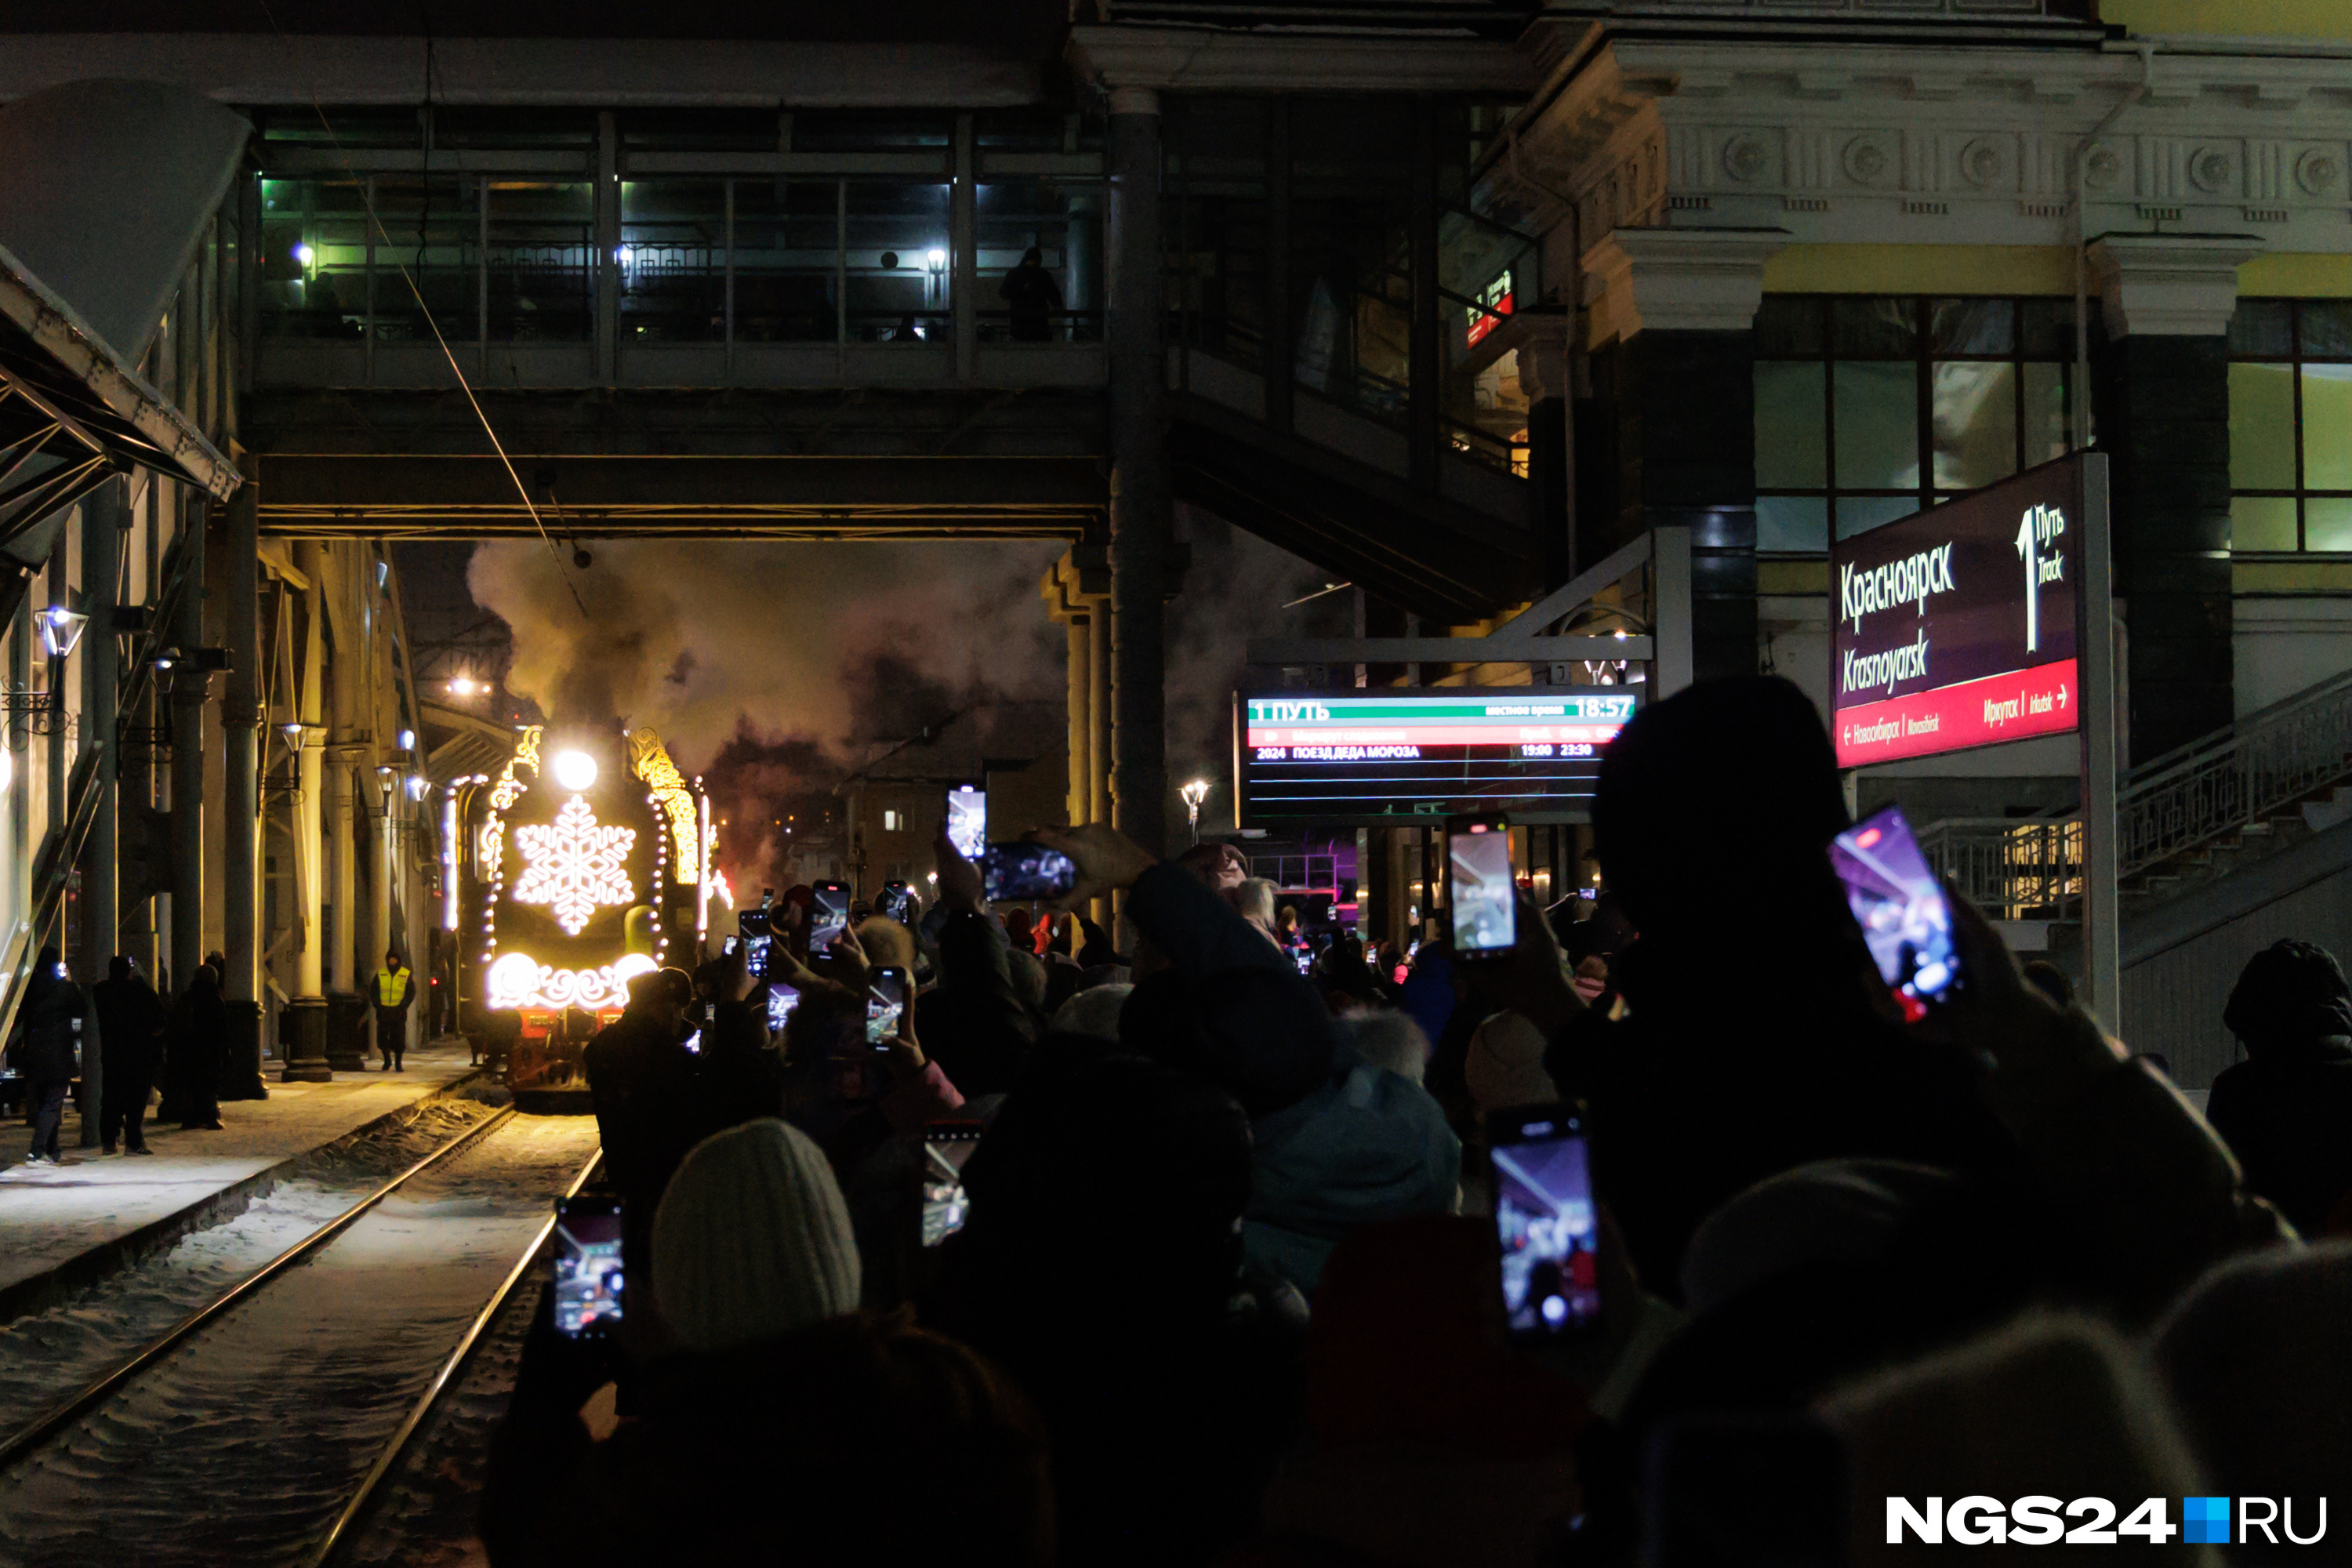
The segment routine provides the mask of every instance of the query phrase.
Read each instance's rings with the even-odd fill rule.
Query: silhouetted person
[[[898,327],[892,331],[885,341],[896,342],[916,342],[923,341],[917,317],[913,312],[904,315]]]
[[[2325,1227],[2333,1214],[2340,1223],[2352,1220],[2352,986],[2336,958],[2324,948],[2295,941],[2282,941],[2252,956],[2233,988],[2222,1021],[2243,1046],[2249,1059],[2221,1072],[2212,1085],[2206,1113],[2244,1168],[2247,1184],[2307,1234]]]
[[[2010,1169],[2015,1147],[1977,1092],[1978,1069],[1965,1052],[1903,1028],[1894,1016],[1826,854],[1830,840],[1848,821],[1831,741],[1811,700],[1785,679],[1745,678],[1706,681],[1642,710],[1612,744],[1601,764],[1593,812],[1596,857],[1636,937],[1609,965],[1632,1013],[1615,1023],[1586,1009],[1534,1021],[1554,1032],[1545,1066],[1563,1097],[1589,1102],[1595,1187],[1607,1191],[1641,1279],[1654,1289],[1672,1289],[1690,1234],[1708,1213],[1753,1183],[1814,1160],[1867,1156],[1911,1161],[1966,1173]],[[1726,900],[1745,895],[1775,906],[1769,942],[1743,941],[1725,924]]]
[[[220,1130],[217,1098],[225,1047],[224,1016],[219,974],[208,962],[198,965],[189,984],[174,1005],[167,1031],[166,1083],[163,1117],[177,1120],[185,1130]]]
[[[670,1176],[703,1131],[695,1058],[683,1046],[683,1025],[691,991],[675,986],[670,971],[651,971],[631,977],[628,1004],[621,1017],[588,1041],[583,1058],[611,1179],[624,1197],[624,1263],[632,1283],[650,1280],[650,1237],[654,1210]],[[641,1288],[632,1299],[648,1299]]]
[[[129,956],[118,954],[110,960],[109,978],[91,988],[102,1043],[101,1139],[105,1153],[115,1153],[119,1139],[124,1151],[134,1155],[149,1154],[142,1131],[148,1097],[162,1060],[167,1016],[160,999]]]
[[[1033,246],[1025,250],[1020,263],[1006,274],[1000,286],[1000,296],[1008,302],[1011,322],[1011,337],[1016,342],[1045,342],[1051,339],[1051,314],[1063,306],[1061,292],[1052,274],[1043,267],[1041,248]]]
[[[377,1043],[383,1056],[382,1071],[404,1070],[406,1021],[415,989],[413,974],[395,948],[387,950],[384,965],[373,979],[370,996],[374,1016]]]
[[[79,989],[64,977],[57,948],[45,945],[38,952],[19,1012],[16,1038],[11,1052],[13,1065],[27,1085],[27,1106],[34,1121],[28,1163],[56,1164],[60,1158],[59,1131],[65,1098],[76,1071],[84,1003]]]

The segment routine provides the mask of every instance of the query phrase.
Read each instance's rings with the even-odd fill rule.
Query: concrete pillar
[[[1610,343],[1607,396],[1613,402],[1618,437],[1618,544],[1662,524],[1691,529],[1694,660],[1697,678],[1755,673],[1758,651],[1752,323],[1761,298],[1763,264],[1788,241],[1781,230],[1618,229],[1587,250],[1582,271],[1601,289],[1593,308],[1595,338]]]
[[[284,1078],[287,1081],[329,1081],[332,1076],[327,1051],[328,1005],[324,990],[324,937],[322,925],[324,789],[323,604],[320,584],[324,582],[325,563],[319,545],[307,542],[298,547],[298,563],[312,585],[302,600],[303,626],[299,689],[292,705],[300,727],[292,831],[297,910],[295,919],[296,990],[285,1013]]]
[[[2235,713],[2228,326],[2236,305],[2237,268],[2263,248],[2246,237],[2107,236],[2090,247],[2106,341],[2095,373],[2098,446],[2111,455],[2110,535],[2114,594],[2126,608],[2130,643],[2126,727],[2131,763],[2145,762],[2233,723]]]
[[[1520,385],[1528,399],[1530,522],[1541,552],[1546,588],[1558,588],[1576,574],[1573,477],[1575,472],[1571,338],[1576,318],[1571,310],[1522,313],[1514,322],[1526,335],[1517,352]]]
[[[205,709],[210,689],[210,673],[193,669],[184,658],[168,673],[173,741],[170,783],[173,887],[171,900],[171,981],[175,989],[184,991],[204,959],[204,788]],[[201,510],[184,514],[178,544],[184,561],[184,585],[178,604],[173,642],[186,653],[204,646],[203,586],[205,581],[205,526]]]
[[[1409,227],[1411,307],[1408,349],[1409,474],[1414,488],[1431,492],[1437,489],[1442,435],[1444,359],[1440,338],[1440,321],[1436,129],[1434,101],[1423,96],[1410,101],[1413,135]]]
[[[260,818],[258,771],[262,725],[260,667],[264,658],[258,628],[257,478],[250,457],[243,460],[247,478],[227,505],[223,584],[226,600],[226,641],[230,662],[224,684],[221,711],[223,740],[223,922],[225,1049],[220,1095],[224,1099],[267,1099],[260,1058],[258,847]]]
[[[1110,263],[1108,303],[1112,470],[1110,549],[1115,731],[1112,739],[1112,791],[1116,826],[1156,855],[1168,851],[1164,726],[1164,610],[1172,529],[1172,504],[1163,437],[1165,374],[1160,194],[1161,126],[1156,92],[1118,88],[1110,93],[1108,212]]]
[[[121,481],[114,481],[91,493],[82,503],[83,610],[90,618],[80,643],[82,664],[81,743],[94,757],[89,785],[98,797],[79,864],[82,943],[76,968],[85,985],[106,978],[114,950],[118,916],[118,744],[117,701],[121,651],[111,622],[119,594],[119,553],[126,515]],[[104,1042],[95,1026],[85,1026],[83,1072],[86,1095],[103,1081]],[[86,1099],[80,1141],[85,1148],[99,1142],[97,1107]]]
[[[329,1064],[337,1070],[360,1070],[364,1068],[365,1012],[360,991],[364,978],[356,966],[365,940],[359,911],[357,875],[361,824],[355,814],[358,800],[356,771],[345,761],[334,760],[325,769],[329,795],[327,825],[335,925],[328,1039]]]

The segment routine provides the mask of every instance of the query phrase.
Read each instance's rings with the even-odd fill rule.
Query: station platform
[[[80,1117],[69,1103],[60,1135],[61,1165],[27,1166],[30,1130],[19,1118],[0,1124],[0,1322],[36,1310],[56,1297],[257,1196],[291,1161],[448,1091],[477,1072],[463,1039],[449,1037],[407,1052],[404,1072],[343,1071],[323,1084],[269,1081],[268,1100],[229,1101],[221,1106],[222,1131],[184,1131],[174,1124],[146,1124],[150,1156],[104,1155],[96,1146],[79,1149]]]

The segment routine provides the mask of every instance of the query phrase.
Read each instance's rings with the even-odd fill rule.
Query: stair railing
[[[2275,816],[2314,792],[2352,773],[2352,671],[2346,671],[2135,768],[2126,776],[2118,795],[2119,876],[2130,878]],[[2011,919],[2074,919],[2079,909],[2081,842],[2078,815],[2070,810],[2032,818],[1953,818],[1931,824],[1919,836],[1930,863],[1980,905]]]

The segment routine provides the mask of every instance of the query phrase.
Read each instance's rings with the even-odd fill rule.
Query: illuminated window
[[[903,826],[902,814],[897,810],[886,809],[883,813],[883,826],[886,831],[900,831]]]
[[[2352,552],[2352,300],[2241,300],[2231,325],[2229,379],[2231,488],[2231,549],[2241,552]]]
[[[2059,299],[1776,296],[1765,299],[1756,319],[1755,411],[1758,546],[1765,553],[1817,553],[1826,551],[1833,518],[1837,538],[1851,536],[2066,454],[2066,393],[2074,349],[2072,301]]]

